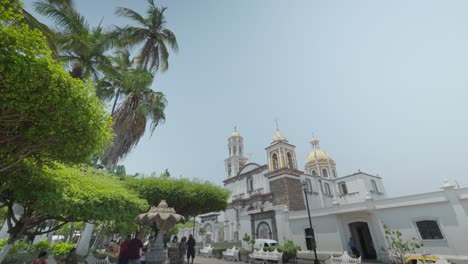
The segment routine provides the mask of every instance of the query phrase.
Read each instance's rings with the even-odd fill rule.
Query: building
[[[381,177],[362,172],[341,176],[337,173],[337,165],[332,156],[320,148],[319,140],[315,138],[311,139],[312,150],[307,156],[304,168],[298,168],[295,147],[277,130],[270,145],[266,147],[267,163],[262,165],[248,161],[244,156],[244,141],[239,132],[234,131],[228,139],[228,157],[225,161],[225,175],[224,186],[231,191],[228,209],[224,212],[201,215],[202,228],[205,227],[204,241],[240,241],[245,233],[257,238],[270,238],[282,243],[291,240],[305,249],[310,245],[310,235],[313,231],[316,238],[317,251],[326,253],[348,251],[348,241],[352,237],[363,259],[378,259],[384,261],[388,259],[380,247],[387,245],[383,227],[385,223],[390,229],[401,231],[406,239],[417,238],[423,242],[422,252],[446,256],[450,259],[468,259],[468,248],[463,242],[468,233],[468,188],[456,188],[446,180],[440,190],[428,193],[392,198],[387,197]],[[306,194],[312,221],[312,231],[310,228],[305,199]]]

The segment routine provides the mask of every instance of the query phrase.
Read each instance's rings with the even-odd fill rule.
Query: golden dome
[[[231,137],[240,137],[241,136],[239,132],[235,131],[231,134]]]
[[[286,137],[285,136],[281,134],[279,130],[278,129],[272,139],[273,142],[278,141],[287,141]]]
[[[333,161],[333,159],[330,155],[323,151],[319,149],[314,149],[316,150],[311,151],[308,156],[306,161],[307,163],[311,162],[315,162],[316,160],[320,161],[321,160],[329,160]]]

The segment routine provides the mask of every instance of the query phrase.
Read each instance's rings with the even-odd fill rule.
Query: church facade
[[[336,163],[332,156],[320,148],[319,140],[315,138],[311,139],[312,150],[307,156],[304,168],[298,168],[295,147],[277,130],[270,145],[266,147],[267,164],[259,164],[251,162],[244,156],[244,141],[239,132],[233,132],[228,140],[228,157],[225,161],[225,188],[231,191],[229,199],[229,208],[222,212],[207,214],[200,217],[205,232],[202,238],[206,241],[240,241],[245,234],[258,238],[274,239],[281,244],[290,239],[304,250],[311,247],[314,235],[318,253],[337,253],[348,249],[348,242],[352,237],[360,254],[365,259],[386,261],[386,254],[380,249],[387,246],[384,230],[384,224],[393,230],[401,231],[405,239],[418,238],[424,245],[420,252],[446,256],[450,259],[468,259],[468,249],[464,242],[468,234],[468,188],[456,188],[447,181],[442,184],[441,189],[433,192],[393,198],[388,198],[381,177],[361,172],[342,176],[337,173]],[[308,213],[310,213],[312,228],[311,230]]]

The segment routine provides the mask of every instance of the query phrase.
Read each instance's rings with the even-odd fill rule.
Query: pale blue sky
[[[359,1],[197,0],[159,1],[167,8],[168,27],[175,31],[181,51],[170,58],[170,69],[153,83],[153,89],[163,91],[168,99],[167,122],[156,130],[152,138],[145,137],[123,163],[129,173],[169,170],[174,176],[195,177],[221,184],[224,177],[224,160],[227,155],[227,139],[235,125],[244,137],[246,153],[252,153],[253,162],[265,163],[266,156],[264,149],[270,142],[275,130],[274,119],[278,118],[281,131],[296,148],[299,165],[302,169],[310,148],[309,141],[313,133],[320,139],[322,148],[335,158],[339,175],[343,176],[360,170],[382,176],[388,193],[393,196],[438,190],[444,177],[457,180],[460,185],[467,186],[468,128],[468,26],[468,1]],[[123,6],[142,11],[146,9],[146,0],[78,0],[77,7],[94,26],[104,17],[103,25],[126,25],[129,21],[113,15],[116,6]]]

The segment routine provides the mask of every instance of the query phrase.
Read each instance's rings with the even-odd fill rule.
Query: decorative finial
[[[279,131],[278,118],[275,118],[276,128],[277,131]]]
[[[237,126],[235,124],[234,128],[234,132],[237,132]]]

